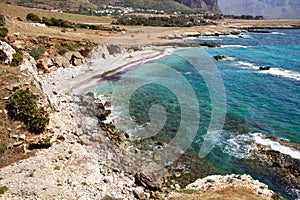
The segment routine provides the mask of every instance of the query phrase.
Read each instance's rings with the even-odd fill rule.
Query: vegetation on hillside
[[[29,54],[36,60],[37,60],[46,52],[46,48],[43,46],[38,46],[40,47],[36,47],[32,48],[32,49]]]
[[[0,27],[0,39],[4,39],[6,37],[8,33],[8,29],[4,27]]]
[[[23,59],[23,52],[18,48],[13,46],[14,50],[15,48],[16,53],[13,54],[13,58],[11,63],[9,64],[12,66],[18,66],[22,63]]]
[[[213,22],[209,22],[211,21],[204,20],[197,16],[180,16],[160,17],[150,17],[131,15],[127,15],[125,16],[121,16],[117,17],[115,21],[111,24],[120,25],[143,26],[152,26],[173,27],[184,27],[199,26],[211,24],[216,24]]]
[[[41,21],[40,17],[33,13],[28,13],[26,17],[26,19],[33,22],[40,23]]]
[[[95,25],[79,23],[74,23],[66,20],[54,18],[52,17],[53,18],[42,17],[42,19],[40,19],[40,17],[32,13],[28,13],[26,19],[37,23],[43,23],[48,26],[53,26],[65,28],[74,28],[72,29],[81,28],[94,30],[109,31],[121,31],[126,29],[122,29],[119,27],[111,26],[113,27],[108,27],[101,25]]]
[[[46,126],[49,122],[49,118],[48,114],[44,109],[43,107],[39,107],[38,104],[38,97],[31,92],[30,90],[26,89],[27,90],[19,89],[11,96],[8,98],[6,108],[11,119],[16,120],[18,120],[24,122],[24,124],[28,126],[28,130],[31,132],[38,134],[43,132],[44,131]]]

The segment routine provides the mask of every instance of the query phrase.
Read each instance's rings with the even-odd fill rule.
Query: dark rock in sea
[[[227,58],[227,56],[220,55],[217,55],[213,56],[215,60],[219,60],[218,61],[222,60],[226,60]]]
[[[161,188],[167,174],[167,170],[163,168],[159,165],[154,162],[152,162],[148,164],[143,166],[140,170],[140,171],[136,173],[135,177],[137,182],[138,183],[147,188],[151,190],[158,190]]]
[[[268,70],[272,67],[259,67],[259,70]]]
[[[205,46],[214,48],[219,47],[221,47],[221,44],[213,42],[201,42],[200,41],[199,46]]]
[[[297,183],[298,187],[300,187],[300,160],[292,157],[290,155],[284,154],[278,151],[267,148],[266,148],[259,146],[260,148],[256,153],[255,155],[261,159],[267,161],[271,167],[275,168],[285,174],[291,180],[292,180]]]

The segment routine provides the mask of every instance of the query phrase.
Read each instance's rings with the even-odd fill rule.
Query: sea
[[[287,199],[300,199],[299,185],[288,181],[287,175],[281,173],[270,163],[259,160],[253,154],[257,144],[265,146],[300,161],[300,153],[299,149],[300,141],[300,29],[270,29],[265,32],[252,32],[239,35],[217,36],[210,36],[184,39],[188,41],[205,42],[215,42],[221,44],[219,48],[180,48],[158,59],[143,63],[104,79],[100,83],[95,93],[109,101],[115,102],[112,113],[122,129],[130,134],[130,139],[136,142],[137,147],[141,149],[145,148],[160,149],[164,148],[164,143],[181,146],[180,150],[184,150],[186,154],[198,155],[203,145],[209,146],[207,152],[203,155],[193,159],[201,160],[213,169],[207,172],[200,170],[194,173],[201,177],[213,174],[249,174],[254,178],[268,185],[270,189],[278,193]],[[214,98],[222,98],[219,107],[215,109]],[[225,60],[217,60],[213,58],[217,55],[227,56]],[[177,159],[169,155],[175,149],[171,149],[165,159]],[[212,121],[218,123],[217,128],[211,127]],[[268,66],[270,70],[259,70]],[[219,122],[214,121],[216,115]],[[279,141],[286,141],[286,145]]]

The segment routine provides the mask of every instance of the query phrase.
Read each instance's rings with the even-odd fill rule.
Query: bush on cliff
[[[42,46],[38,46],[40,47],[34,48],[32,49],[29,54],[36,60],[38,60],[41,56],[42,55],[46,52],[46,48]]]
[[[13,54],[13,58],[11,63],[9,64],[12,66],[18,66],[22,63],[23,59],[23,53],[19,48],[15,47],[12,47],[15,49],[16,53]]]
[[[29,89],[23,90],[24,89],[19,89],[11,96],[9,98],[7,102],[6,108],[8,112],[9,117],[14,120],[19,120],[23,122],[28,126],[29,131],[37,134],[42,133],[45,129],[46,126],[49,122],[49,118],[48,114],[44,109],[43,107],[38,107],[38,105],[37,100],[38,100],[37,96],[32,93]]]
[[[41,21],[40,17],[33,13],[28,13],[26,17],[26,19],[33,22],[40,23]]]
[[[0,39],[2,39],[6,37],[8,33],[8,29],[4,27],[1,27],[0,30]]]

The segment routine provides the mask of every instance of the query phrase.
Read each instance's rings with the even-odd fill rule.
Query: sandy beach
[[[175,48],[166,46],[161,47],[151,46],[144,47],[143,49],[137,51],[133,51],[129,53],[127,49],[121,46],[121,53],[111,55],[107,55],[107,58],[101,58],[101,54],[105,52],[108,54],[107,50],[105,45],[101,45],[91,53],[91,59],[86,63],[80,66],[67,68],[59,68],[58,70],[44,76],[42,82],[44,90],[49,96],[53,96],[53,88],[58,89],[65,93],[74,94],[85,94],[92,91],[97,87],[97,83],[104,77],[142,63],[155,59],[159,59],[159,58],[169,54],[176,49]]]

